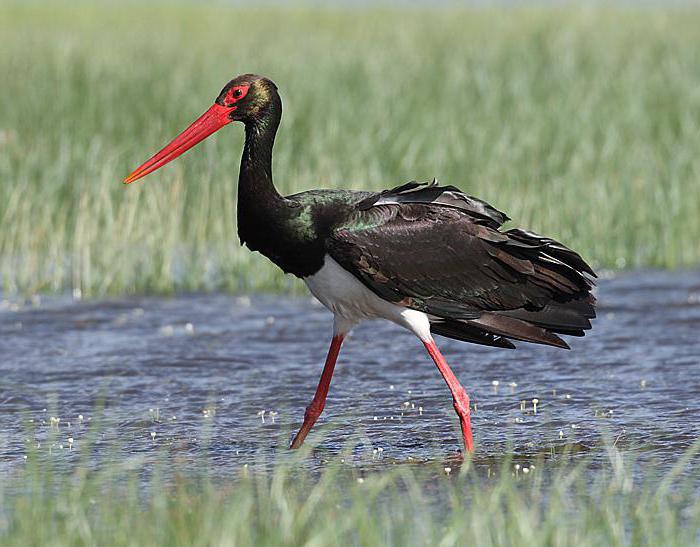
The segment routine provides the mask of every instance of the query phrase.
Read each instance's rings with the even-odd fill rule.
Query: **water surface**
[[[11,468],[22,463],[28,443],[50,457],[77,458],[98,404],[105,406],[98,446],[118,446],[121,457],[165,451],[182,462],[205,462],[224,473],[275,455],[288,443],[316,387],[331,334],[332,315],[310,299],[272,296],[189,295],[169,298],[153,297],[79,302],[58,298],[18,304],[4,300],[0,306],[0,427],[3,433],[0,467]],[[519,343],[516,351],[487,348],[440,338],[438,344],[477,408],[472,415],[478,461],[497,459],[507,451],[525,457],[555,453],[568,444],[583,453],[605,458],[601,438],[664,465],[690,446],[699,435],[698,398],[700,391],[700,272],[634,272],[599,281],[599,316],[587,337],[570,339],[571,351]],[[351,440],[360,443],[354,452],[357,462],[372,464],[441,459],[460,448],[459,431],[447,388],[417,338],[388,322],[370,322],[356,329],[343,347],[324,414],[318,423],[328,428],[307,440],[320,444],[310,464],[315,466],[339,453]],[[531,400],[538,399],[536,415]]]

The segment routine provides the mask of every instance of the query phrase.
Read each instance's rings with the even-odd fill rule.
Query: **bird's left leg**
[[[435,363],[448,386],[453,397],[454,408],[459,418],[465,447],[467,452],[473,452],[473,444],[470,417],[470,403],[468,395],[455,376],[437,347],[432,337],[429,337],[422,340],[422,341]]]
[[[314,396],[310,404],[306,409],[303,423],[293,440],[290,446],[291,449],[299,448],[303,443],[306,437],[321,414],[324,408],[327,395],[337,359],[343,340],[353,325],[336,317],[334,324],[334,335],[327,356],[323,371]]]

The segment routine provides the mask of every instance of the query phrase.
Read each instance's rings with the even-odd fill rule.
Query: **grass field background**
[[[125,188],[119,181],[209,106],[223,85],[237,73],[258,72],[278,83],[286,108],[275,151],[275,181],[284,194],[317,187],[384,188],[412,179],[438,179],[485,199],[510,214],[516,224],[559,238],[601,268],[676,267],[700,263],[700,11],[691,9],[485,9],[397,10],[282,8],[248,9],[206,5],[5,3],[0,8],[0,75],[0,282],[5,294],[70,291],[85,296],[149,291],[295,289],[299,282],[284,277],[262,257],[239,247],[235,226],[236,186],[243,131],[234,125],[143,182]]]

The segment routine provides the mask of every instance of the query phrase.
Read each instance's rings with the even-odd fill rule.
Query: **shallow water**
[[[118,457],[164,451],[183,462],[204,462],[224,472],[276,456],[299,424],[316,386],[331,333],[331,314],[308,298],[266,296],[192,295],[169,298],[132,298],[81,303],[59,298],[17,305],[4,300],[0,306],[0,425],[3,433],[0,466],[6,469],[22,463],[28,443],[50,457],[78,458],[90,424],[103,415],[97,446],[119,447]],[[599,281],[599,316],[586,338],[569,340],[572,352],[521,343],[516,351],[486,348],[445,339],[437,339],[448,361],[477,406],[472,415],[478,462],[496,461],[507,451],[524,458],[557,452],[565,445],[603,459],[602,438],[664,466],[692,444],[700,433],[697,398],[700,393],[700,272],[633,272]],[[356,461],[370,465],[421,460],[437,461],[460,448],[459,431],[447,387],[417,339],[390,323],[374,322],[361,325],[345,343],[320,425],[331,424],[307,440],[319,445],[309,465],[316,466],[359,438]],[[532,398],[540,400],[534,414]]]

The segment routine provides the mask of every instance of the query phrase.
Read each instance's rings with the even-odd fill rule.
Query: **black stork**
[[[484,201],[464,194],[455,186],[411,182],[383,191],[313,190],[282,197],[273,184],[272,148],[283,110],[276,84],[264,77],[248,74],[236,77],[225,86],[211,107],[171,142],[123,180],[128,184],[158,169],[232,121],[242,121],[246,130],[238,183],[237,217],[240,242],[263,254],[284,271],[303,279],[312,294],[334,314],[334,332],[320,381],[290,448],[300,447],[323,409],[335,365],[344,338],[361,320],[383,318],[410,330],[421,340],[451,391],[467,452],[473,451],[469,397],[438,349],[432,334],[489,346],[514,349],[511,339],[569,349],[557,334],[583,336],[595,314],[592,290],[595,273],[580,255],[552,239],[521,229],[500,230],[509,217]]]

